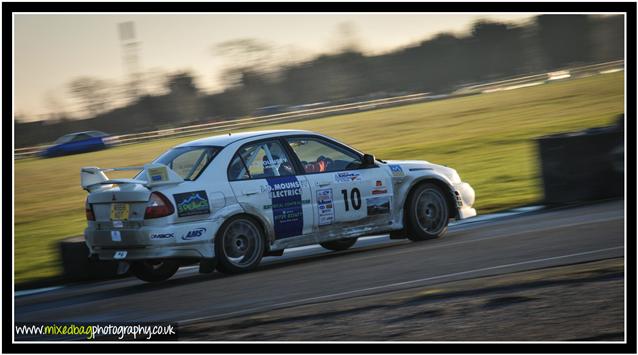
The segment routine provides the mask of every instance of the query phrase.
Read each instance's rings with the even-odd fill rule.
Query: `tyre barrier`
[[[556,205],[583,202],[624,196],[624,115],[620,115],[615,125],[604,127],[591,128],[583,131],[559,134],[541,137],[537,141],[539,151],[544,193],[544,203],[548,205]]]
[[[63,279],[66,281],[82,281],[110,279],[122,276],[117,276],[118,263],[113,261],[101,261],[93,260],[88,258],[89,250],[85,243],[84,236],[79,236],[66,239],[59,243],[63,273]]]

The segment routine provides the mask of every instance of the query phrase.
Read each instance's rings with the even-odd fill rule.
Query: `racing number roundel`
[[[352,206],[353,210],[359,210],[361,207],[361,196],[360,192],[358,188],[353,188],[350,193],[350,199]],[[348,192],[347,188],[346,189],[341,190],[344,198],[345,210],[345,211],[349,211]]]

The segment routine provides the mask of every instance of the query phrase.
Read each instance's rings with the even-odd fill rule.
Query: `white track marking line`
[[[519,211],[513,210],[510,212],[503,212],[491,214],[484,215],[461,221],[455,222],[450,223],[450,227],[457,226],[461,226],[465,224],[469,224],[475,222],[483,222],[495,220],[505,217],[509,216],[518,215],[527,212],[542,208],[542,206],[532,206],[525,210]],[[325,250],[318,244],[314,244],[312,245],[304,246],[285,249],[284,255],[289,255],[293,254],[298,251],[315,249],[320,250]],[[360,240],[368,241],[388,238],[388,234],[383,234],[381,235],[367,236],[359,237]]]
[[[542,206],[532,206],[513,210],[510,212],[503,212],[483,215],[461,221],[450,223],[450,227],[455,231],[457,226],[462,229],[477,227],[485,222],[498,220],[503,217],[511,216],[537,210],[542,208]],[[26,290],[15,292],[15,297],[25,296],[52,291],[65,286],[55,286],[46,288]],[[513,236],[521,233],[515,233],[513,234],[501,235],[479,239],[456,242],[432,246],[428,249],[469,243],[483,240],[487,240],[509,236]],[[317,244],[286,249],[284,255],[291,257],[298,251],[311,249],[324,250],[321,246]],[[183,267],[178,270],[177,275],[186,275],[198,273],[199,265]],[[614,219],[619,217],[602,219],[586,222],[582,222],[566,225],[566,227],[574,226],[582,224],[596,223]],[[361,237],[361,239],[368,240],[388,238],[387,234],[383,235]],[[401,251],[390,254],[394,255],[406,253],[411,251]],[[534,231],[540,231],[557,228],[563,226],[558,226]],[[376,245],[376,244],[365,245],[367,246]],[[362,260],[368,259],[365,256]],[[358,246],[355,244],[355,248]],[[472,224],[477,223],[477,225]]]
[[[32,289],[19,291],[15,291],[14,296],[17,297],[25,296],[30,295],[42,293],[51,291],[63,288],[63,286],[52,286],[54,287],[49,287],[36,289]]]
[[[526,212],[524,211],[512,211],[510,212],[504,212],[485,215],[480,215],[466,219],[455,221],[450,222],[449,225],[450,227],[455,226],[459,226],[467,224],[473,224],[471,223],[490,221],[497,220],[504,217],[512,216],[521,214]]]
[[[480,220],[470,219],[464,221],[452,222],[449,226],[463,225],[467,223],[480,222],[499,219],[501,217],[515,215],[527,212],[527,210],[521,211],[512,210],[511,212],[502,212],[478,216]],[[284,254],[285,256],[292,257],[298,252],[305,250],[309,250],[316,249],[317,251],[324,250],[319,244],[314,244],[312,245],[304,246],[285,249]],[[17,297],[52,291],[60,288],[64,286],[57,286],[45,288],[18,291],[14,294]],[[175,275],[187,275],[195,273],[198,273],[199,265],[193,265],[191,266],[181,267]],[[360,239],[371,241],[374,240],[388,238],[388,234],[381,235],[360,237]],[[531,208],[542,208],[542,206],[532,206]],[[354,247],[357,247],[356,243]]]
[[[598,219],[585,222],[577,222],[569,224],[552,226],[531,230],[527,230],[515,233],[507,233],[483,238],[466,240],[455,242],[445,243],[434,245],[430,245],[423,249],[425,251],[444,247],[453,246],[477,242],[495,239],[510,237],[533,232],[539,232],[566,227],[571,227],[609,221],[622,218],[619,216],[611,217]],[[295,251],[298,251],[310,249],[324,249],[319,245],[308,245],[310,246],[297,247],[284,250],[284,256],[294,257]],[[386,233],[385,235],[361,237],[361,239],[368,240],[384,239],[389,237]],[[405,250],[385,253],[384,256],[389,255],[397,255],[409,253],[414,251],[414,249]],[[357,260],[364,260],[378,257],[361,255]],[[378,240],[376,242],[360,247],[366,247],[380,245]],[[462,223],[455,226],[462,227],[472,228],[471,224],[465,227]],[[286,259],[282,262],[290,261]],[[400,240],[395,240],[395,242],[402,241]],[[479,223],[484,221],[475,221]],[[271,257],[274,259],[280,257]],[[304,255],[308,257],[312,255]],[[191,267],[196,269],[196,266]],[[352,248],[356,248],[356,245]]]
[[[478,242],[495,239],[513,237],[524,234],[548,231],[549,230],[573,227],[615,220],[622,219],[621,215],[616,217],[605,218],[583,222],[577,222],[575,223],[558,225],[522,231],[514,233],[507,233],[481,238],[460,241],[456,242],[444,243],[433,245],[424,245],[424,248],[418,250],[427,251],[440,248]],[[411,249],[384,253],[384,256],[398,255],[413,252],[417,249],[414,248],[409,248]],[[373,256],[362,256],[357,260],[363,260],[371,258],[375,258],[379,257],[375,255]]]
[[[314,301],[333,298],[341,296],[377,290],[387,289],[434,280],[483,272],[486,271],[502,269],[510,267],[540,263],[547,261],[563,259],[615,250],[620,249],[624,249],[624,246],[619,246],[583,252],[531,260],[476,269],[434,276],[407,281],[394,283],[372,287],[342,292],[280,303],[267,306],[263,306],[251,308],[239,311],[230,312],[221,314],[178,321],[178,324],[185,324],[203,320],[219,318],[240,314],[246,314],[258,311],[262,311],[271,310],[287,306],[299,305]]]

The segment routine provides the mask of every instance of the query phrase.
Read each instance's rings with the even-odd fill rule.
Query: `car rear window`
[[[220,147],[200,146],[195,146],[191,147],[182,147],[174,148],[166,152],[156,159],[154,162],[166,165],[178,174],[185,180],[190,181],[197,179],[221,149]]]

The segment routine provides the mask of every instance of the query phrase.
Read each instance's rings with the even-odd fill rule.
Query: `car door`
[[[104,146],[104,145],[102,137],[96,132],[92,132],[88,134],[88,137],[90,137],[87,142],[88,144],[88,150],[99,150],[105,147]]]
[[[297,176],[293,163],[283,144],[279,139],[275,138],[248,143],[239,148],[231,162],[228,171],[229,182],[238,201],[248,212],[258,214],[270,222],[274,229],[275,239],[292,238],[312,233],[314,224],[313,210],[310,198],[311,192],[305,176]]]
[[[76,134],[78,135],[74,136],[72,140],[64,146],[67,153],[77,153],[85,151],[87,147],[87,140],[91,138],[88,135],[84,134]]]
[[[349,226],[356,228],[370,225],[387,226],[391,218],[391,201],[392,191],[391,176],[385,170],[375,166],[363,168],[361,154],[343,145],[320,136],[303,136],[287,137],[286,140],[299,162],[310,185],[313,196],[313,206],[316,216],[316,227],[318,231]]]

